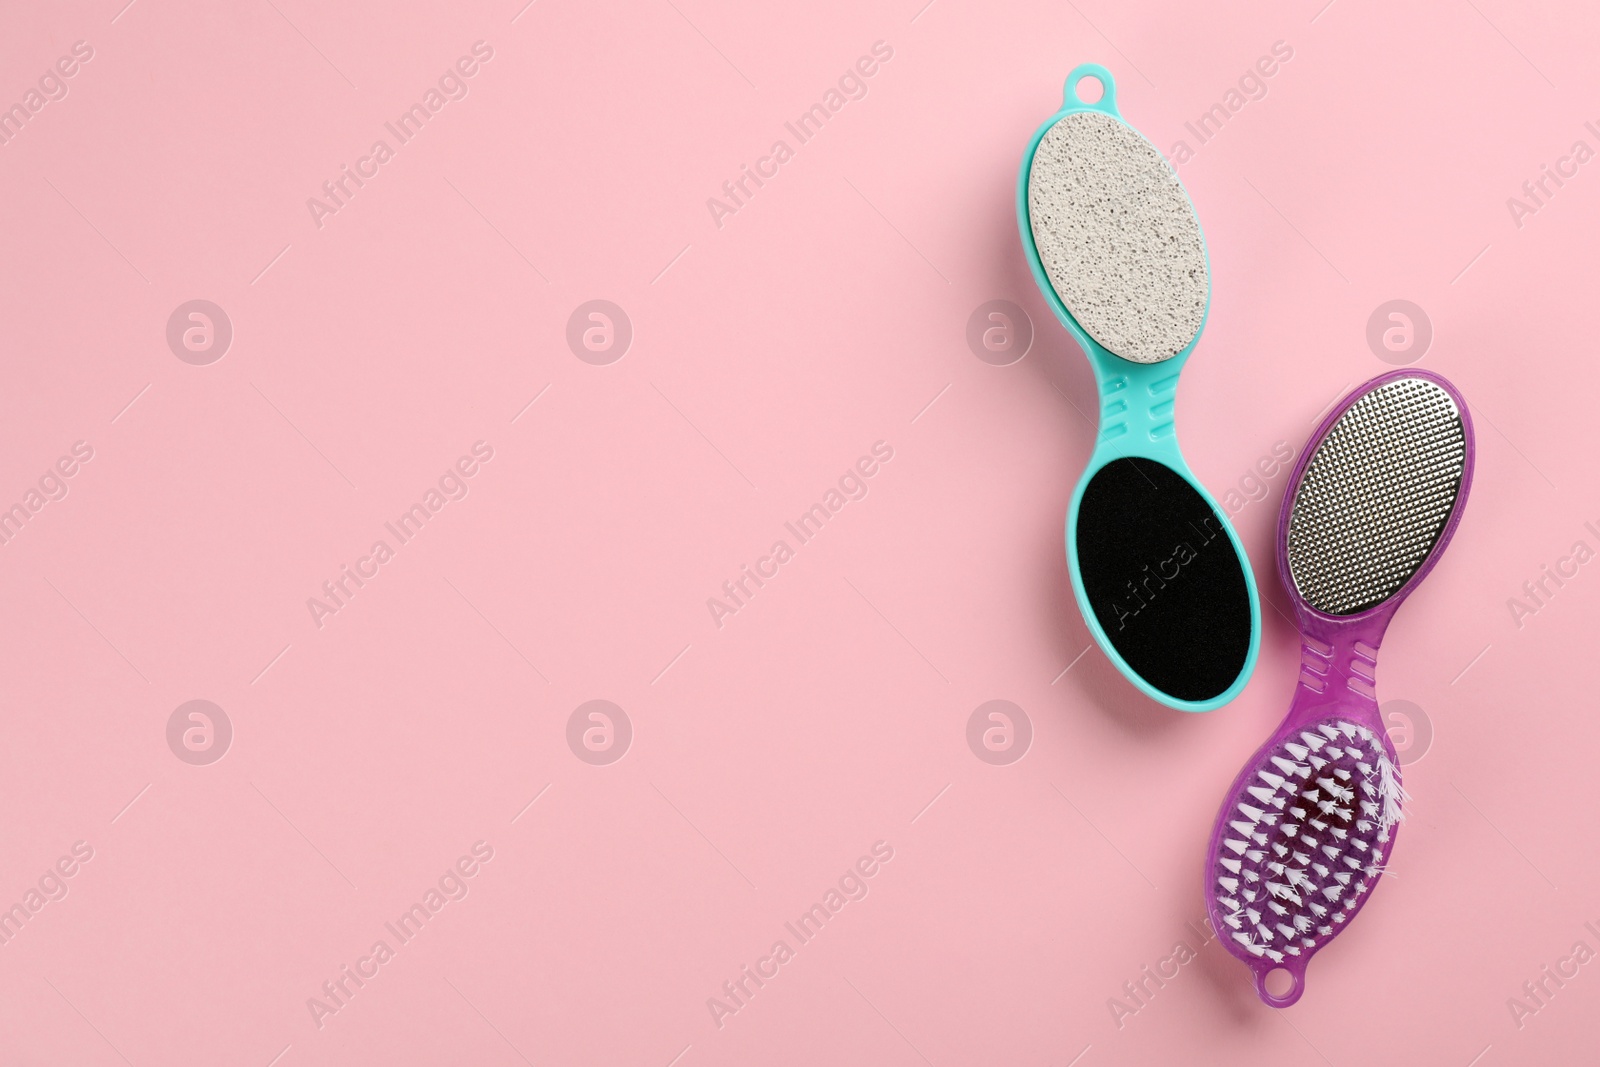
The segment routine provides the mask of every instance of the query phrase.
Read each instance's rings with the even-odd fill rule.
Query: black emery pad
[[[1180,700],[1203,701],[1225,692],[1243,670],[1250,646],[1251,613],[1243,566],[1219,517],[1187,481],[1167,466],[1144,458],[1122,458],[1107,463],[1094,474],[1081,499],[1076,532],[1079,576],[1099,625],[1127,664],[1151,686]]]

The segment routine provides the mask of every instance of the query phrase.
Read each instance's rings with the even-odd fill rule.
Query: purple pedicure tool
[[[1473,429],[1464,399],[1447,380],[1426,370],[1400,370],[1375,377],[1342,399],[1315,430],[1290,479],[1280,513],[1278,570],[1300,626],[1302,665],[1290,710],[1276,733],[1258,750],[1229,788],[1210,841],[1206,875],[1207,912],[1222,944],[1252,970],[1258,996],[1271,1007],[1288,1007],[1301,997],[1308,960],[1348,926],[1373,893],[1393,848],[1406,797],[1395,751],[1380,718],[1376,689],[1376,660],[1383,635],[1398,606],[1435,565],[1459,523],[1473,475]],[[1268,992],[1267,975],[1282,969],[1292,984],[1280,995]]]

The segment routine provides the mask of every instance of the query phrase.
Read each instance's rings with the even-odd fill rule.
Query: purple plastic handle
[[[1214,871],[1231,815],[1256,779],[1257,770],[1285,741],[1331,716],[1365,727],[1382,740],[1387,757],[1398,766],[1397,756],[1380,717],[1375,687],[1376,661],[1382,638],[1399,605],[1436,564],[1460,521],[1473,475],[1475,452],[1473,427],[1465,400],[1449,381],[1430,371],[1410,369],[1388,372],[1362,384],[1341,400],[1316,428],[1301,453],[1286,488],[1278,523],[1278,574],[1292,604],[1301,633],[1302,670],[1286,720],[1241,770],[1225,797],[1210,842],[1207,857],[1205,897],[1209,919],[1221,943],[1252,970],[1257,994],[1267,1005],[1282,1008],[1296,1003],[1305,989],[1304,974],[1311,957],[1334,938],[1330,937],[1297,956],[1286,956],[1281,963],[1251,954],[1227,935]],[[1309,463],[1329,431],[1354,403],[1377,388],[1399,379],[1422,379],[1438,385],[1454,400],[1463,424],[1465,451],[1460,487],[1449,518],[1426,560],[1400,589],[1378,605],[1357,614],[1334,616],[1315,609],[1299,595],[1288,568],[1287,539],[1294,498]],[[1272,995],[1266,988],[1267,974],[1282,968],[1294,983],[1282,997]],[[1345,929],[1373,894],[1369,888],[1346,912]],[[1399,828],[1392,826],[1388,845],[1391,855]]]

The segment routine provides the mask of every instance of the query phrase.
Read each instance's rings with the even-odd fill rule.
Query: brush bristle
[[[1382,874],[1394,826],[1403,816],[1404,793],[1398,768],[1387,756],[1383,741],[1365,726],[1330,718],[1285,741],[1259,763],[1223,817],[1228,824],[1211,864],[1211,886],[1225,928],[1220,932],[1251,955],[1276,962],[1315,951],[1336,933]]]

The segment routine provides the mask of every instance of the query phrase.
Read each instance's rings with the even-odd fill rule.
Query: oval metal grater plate
[[[1467,456],[1462,416],[1451,396],[1431,380],[1403,377],[1379,387],[1353,403],[1321,440],[1295,493],[1286,544],[1289,569],[1296,590],[1312,607],[1331,615],[1352,615],[1377,605],[1401,589],[1428,558],[1455,507]]]

